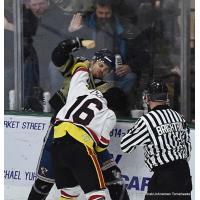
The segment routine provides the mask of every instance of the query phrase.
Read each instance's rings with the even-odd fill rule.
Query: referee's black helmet
[[[168,101],[168,90],[167,86],[163,81],[155,80],[154,81],[149,84],[148,83],[146,94],[148,98],[149,101]]]

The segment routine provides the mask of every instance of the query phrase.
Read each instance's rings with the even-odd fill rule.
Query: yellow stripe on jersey
[[[93,149],[94,142],[92,138],[90,137],[88,133],[79,127],[73,124],[74,123],[67,122],[63,122],[56,126],[54,126],[54,138],[60,138],[64,136],[68,133],[70,135],[75,139],[80,142]]]
[[[108,146],[104,147],[101,147],[97,145],[95,148],[95,149],[97,152],[101,152],[105,150],[107,147]]]
[[[104,179],[100,165],[97,159],[97,157],[93,150],[89,148],[86,146],[85,146],[89,156],[90,156],[92,160],[95,167],[99,182],[100,187],[101,189],[106,188],[105,182]]]
[[[77,63],[73,66],[71,70],[71,72],[72,76],[79,67],[83,67],[87,69],[88,69],[88,64],[84,62],[79,62]]]

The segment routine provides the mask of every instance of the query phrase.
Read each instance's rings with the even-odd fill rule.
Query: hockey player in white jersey
[[[76,188],[79,184],[86,195],[86,198],[90,200],[101,200],[105,199],[105,188],[106,188],[102,172],[96,156],[95,151],[99,152],[107,148],[110,138],[109,134],[116,124],[116,116],[112,110],[108,109],[106,100],[100,91],[93,89],[89,91],[87,82],[89,78],[87,65],[81,64],[83,65],[75,65],[71,72],[73,76],[70,83],[68,95],[66,103],[56,116],[54,131],[54,141],[52,147],[52,154],[56,184],[58,189],[60,189],[64,187],[69,189],[68,195],[71,189],[73,192],[72,197],[75,191],[71,188]]]

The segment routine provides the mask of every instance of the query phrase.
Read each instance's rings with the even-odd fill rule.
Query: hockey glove
[[[52,55],[52,60],[54,64],[58,67],[60,67],[64,65],[68,62],[70,62],[64,67],[70,69],[70,68],[73,64],[73,60],[72,55],[69,54],[72,52],[78,50],[82,46],[81,43],[82,39],[80,39],[77,37],[75,38],[67,39],[59,43],[59,45],[53,50]],[[61,71],[63,71],[62,69]]]
[[[72,52],[76,51],[76,50],[80,49],[81,46],[82,48],[82,43],[80,42],[83,40],[77,37],[75,38],[67,39],[63,41],[59,44],[59,47],[64,50],[64,51],[69,53]]]

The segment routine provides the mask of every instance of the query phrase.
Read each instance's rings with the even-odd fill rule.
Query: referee
[[[128,153],[135,149],[136,145],[142,145],[144,148],[145,162],[150,170],[154,172],[154,173],[148,185],[148,191],[145,196],[145,200],[191,200],[191,195],[192,185],[188,161],[191,151],[191,145],[189,133],[190,132],[185,120],[182,115],[171,109],[168,105],[168,90],[166,85],[160,81],[154,81],[148,85],[147,91],[144,97],[150,111],[146,114],[139,118],[133,126],[121,140],[121,147],[122,151]]]

